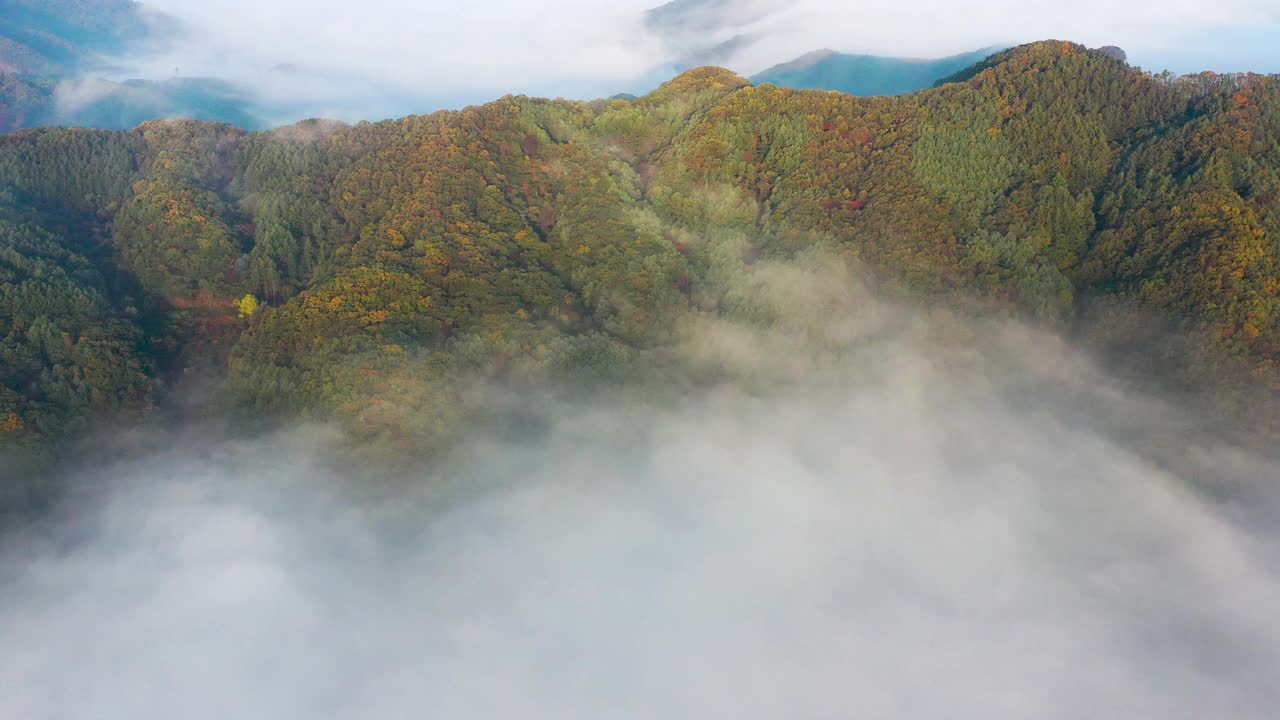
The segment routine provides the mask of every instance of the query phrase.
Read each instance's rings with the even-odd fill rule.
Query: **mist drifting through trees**
[[[779,268],[758,295],[762,304],[785,303],[794,313],[777,325],[707,318],[680,341],[692,368],[715,369],[716,382],[679,394],[643,385],[603,395],[544,387],[522,391],[476,379],[472,391],[504,420],[473,427],[467,439],[430,465],[351,460],[340,432],[310,424],[232,441],[177,431],[134,434],[124,458],[69,470],[64,500],[49,515],[6,538],[0,567],[8,589],[0,603],[0,712],[17,717],[207,718],[576,717],[826,717],[851,713],[871,717],[1268,717],[1275,705],[1280,660],[1277,463],[1206,431],[1198,414],[1125,389],[1063,340],[1013,322],[965,321],[879,299],[855,275]]]

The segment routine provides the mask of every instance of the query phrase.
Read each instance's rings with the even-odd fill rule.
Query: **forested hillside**
[[[585,103],[507,97],[479,107],[351,126],[313,121],[258,134],[196,121],[149,122],[131,131],[33,130],[0,137],[0,445],[47,457],[99,418],[146,416],[192,367],[226,375],[213,397],[217,410],[239,418],[308,417],[335,420],[365,439],[429,449],[445,442],[470,411],[463,381],[474,376],[609,383],[673,363],[670,350],[690,318],[738,315],[764,324],[787,322],[751,306],[754,273],[765,264],[820,256],[861,269],[910,300],[1023,317],[1080,337],[1139,380],[1220,400],[1223,414],[1274,431],[1280,345],[1280,79],[1260,76],[1151,77],[1107,54],[1067,43],[1045,42],[1008,50],[941,87],[902,97],[869,97],[758,86],[719,68],[693,69],[643,98]]]

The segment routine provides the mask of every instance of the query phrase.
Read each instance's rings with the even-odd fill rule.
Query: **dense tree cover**
[[[71,243],[28,220],[12,208],[12,195],[0,196],[0,451],[48,452],[48,441],[71,437],[97,419],[144,412],[152,406],[154,386],[144,335],[129,309],[114,306],[105,279],[92,261],[68,248]]]
[[[19,193],[24,201],[57,214],[114,213],[129,193],[131,184],[137,171],[141,147],[136,136],[103,131],[76,129],[40,129],[0,137],[0,176],[5,186]]]
[[[707,316],[776,326],[805,292],[794,277],[779,302],[761,303],[766,278],[790,278],[787,268],[820,257],[861,264],[918,299],[946,300],[1036,319],[1114,350],[1124,346],[1129,367],[1191,386],[1229,366],[1253,377],[1247,391],[1274,409],[1280,336],[1280,81],[1256,76],[1155,77],[1130,68],[1116,54],[1048,41],[1003,52],[949,83],[914,95],[869,98],[756,85],[716,67],[688,71],[646,97],[581,103],[509,97],[466,110],[354,125],[310,121],[260,134],[194,121],[149,123],[127,132],[36,130],[0,138],[0,186],[27,214],[7,220],[14,267],[48,266],[40,285],[22,285],[35,315],[0,308],[18,357],[6,372],[0,427],[56,433],[70,413],[146,407],[161,359],[195,346],[227,369],[222,407],[259,417],[300,413],[340,420],[364,437],[435,447],[480,404],[468,396],[466,379],[663,377],[678,357],[681,334]],[[1177,348],[1133,345],[1135,318],[1146,317],[1197,340]]]
[[[1277,256],[1277,240],[1280,236],[1280,78],[1247,77],[1229,80],[1221,91],[1193,98],[1186,117],[1175,127],[1137,142],[1106,184],[1099,206],[1102,228],[1078,274],[1079,280],[1135,296],[1144,305],[1168,309],[1205,322],[1214,344],[1238,355],[1256,360],[1256,373],[1276,383],[1280,345],[1280,265]]]

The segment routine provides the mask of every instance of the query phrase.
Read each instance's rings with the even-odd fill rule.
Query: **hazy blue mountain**
[[[757,84],[768,83],[788,88],[832,90],[861,96],[878,95],[894,95],[917,91],[934,85],[940,80],[981,62],[1001,48],[989,48],[968,53],[935,59],[915,59],[841,53],[827,49],[812,52],[791,61],[770,68],[752,77],[752,81]]]
[[[172,21],[130,0],[0,0],[0,72],[37,75],[64,75],[77,71],[91,69],[100,63],[103,55],[119,53],[148,41]]]
[[[242,127],[257,128],[262,124],[250,109],[253,100],[235,86],[214,78],[180,78],[162,81],[130,80],[118,83],[92,78],[65,81],[56,88],[55,102],[48,124],[120,129],[129,128],[155,118],[182,117],[229,123]]]
[[[704,65],[724,65],[738,52],[756,40],[758,35],[751,27],[784,5],[776,0],[675,0],[645,12],[645,29],[663,40],[675,60],[673,65],[677,71]]]
[[[786,5],[776,0],[674,0],[646,12],[645,29],[663,41],[673,60],[659,70],[666,75],[703,65],[731,65],[734,58],[768,34],[769,22]],[[768,83],[790,88],[834,90],[856,95],[895,95],[930,87],[943,78],[975,65],[1004,47],[996,47],[938,59],[915,59],[844,53],[828,49],[818,50],[765,70],[750,79],[757,84]]]
[[[226,122],[254,129],[262,124],[251,110],[252,100],[236,87],[218,79],[179,77],[160,81],[142,80],[106,80],[112,58],[143,52],[161,42],[176,28],[176,21],[130,0],[0,0],[0,133],[40,125],[69,125],[122,130],[154,118],[183,117]]]
[[[215,78],[176,78],[164,81],[134,80],[115,82],[94,76],[80,75],[61,79],[0,73],[0,132],[40,126],[74,126],[105,129],[127,129],[151,119],[181,117],[229,123],[242,127],[257,129],[265,125],[254,110],[254,103],[240,88]]]

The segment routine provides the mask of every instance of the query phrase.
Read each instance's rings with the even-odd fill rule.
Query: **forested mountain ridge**
[[[1280,79],[1260,76],[1152,77],[1101,51],[1055,41],[1013,48],[944,86],[907,96],[870,98],[756,85],[717,67],[690,70],[643,98],[584,103],[509,97],[468,109],[351,126],[313,121],[258,134],[196,121],[151,122],[126,132],[44,128],[0,137],[0,444],[44,457],[97,418],[147,415],[185,368],[207,362],[227,373],[217,406],[239,417],[298,416],[336,420],[362,437],[425,448],[442,444],[468,411],[463,379],[480,374],[609,383],[665,358],[689,317],[739,315],[764,324],[787,321],[751,305],[757,267],[823,253],[868,269],[922,302],[967,299],[990,311],[1031,318],[1082,337],[1138,374],[1159,370],[1162,383],[1193,388],[1205,376],[1239,378],[1239,392],[1222,394],[1257,427],[1275,429],[1280,327]],[[1150,318],[1165,319],[1185,343],[1145,330]]]

